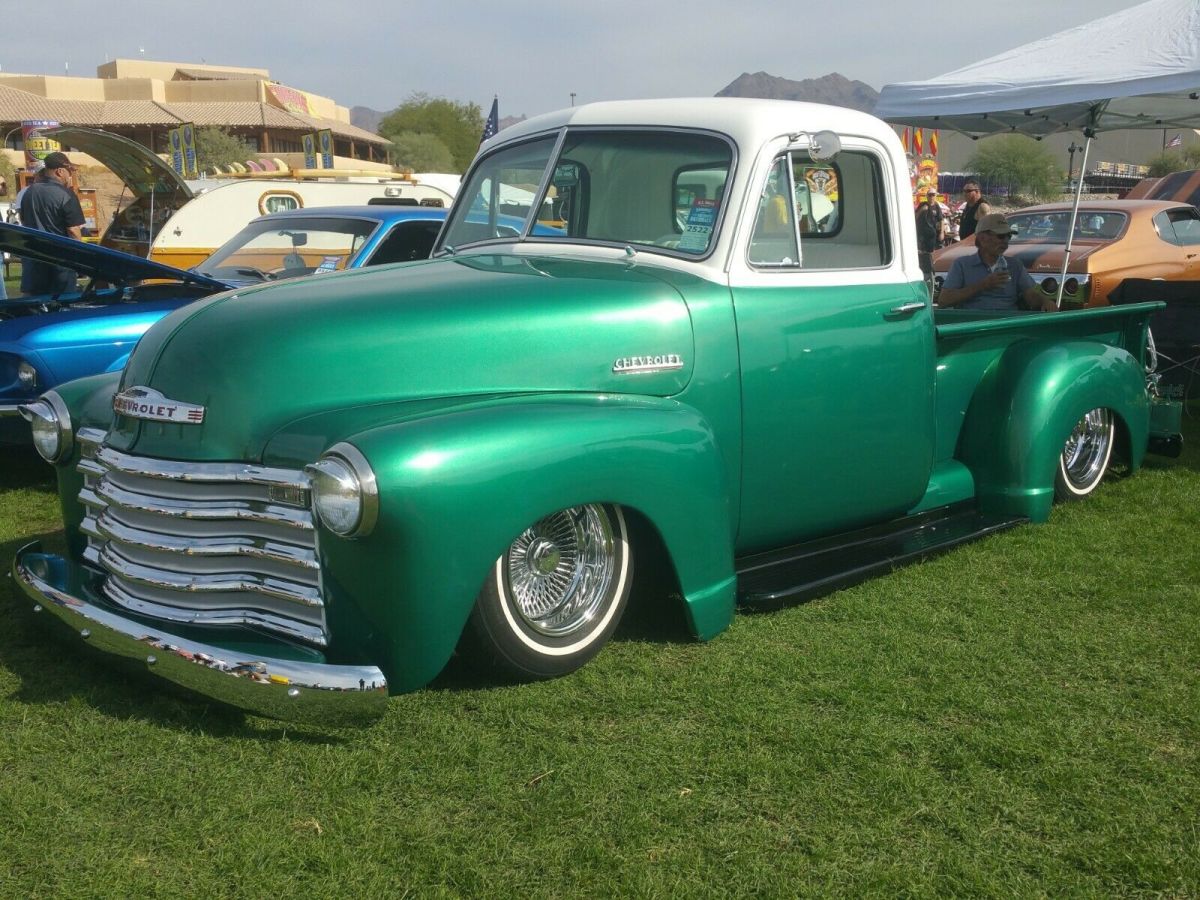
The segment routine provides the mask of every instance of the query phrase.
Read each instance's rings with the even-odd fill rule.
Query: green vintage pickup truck
[[[867,114],[816,105],[759,100],[701,99],[590,104],[529,120],[483,145],[430,260],[219,294],[166,316],[142,338],[123,373],[70,382],[26,408],[40,452],[57,467],[69,552],[65,558],[26,546],[13,561],[13,577],[41,613],[64,621],[79,640],[209,697],[269,716],[339,724],[371,719],[390,694],[425,686],[457,652],[511,677],[546,678],[575,670],[612,636],[637,578],[668,572],[696,638],[709,639],[725,629],[737,604],[775,604],[815,595],[937,549],[1049,515],[1053,501],[1089,495],[1116,458],[1136,470],[1148,449],[1178,447],[1178,409],[1148,391],[1144,362],[1149,304],[1061,313],[935,313],[919,273],[906,158],[892,129]]]

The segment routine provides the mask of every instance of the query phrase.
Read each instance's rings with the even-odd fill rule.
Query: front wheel
[[[1086,413],[1078,422],[1065,444],[1060,457],[1055,482],[1055,498],[1060,501],[1080,499],[1091,494],[1101,482],[1109,466],[1115,438],[1115,421],[1111,411],[1104,408],[1096,408]]]
[[[520,680],[551,678],[574,671],[594,656],[613,633],[624,610],[630,592],[632,556],[625,519],[620,509],[613,505],[589,504],[565,509],[538,520],[518,536],[494,564],[476,600],[464,638],[468,655]]]

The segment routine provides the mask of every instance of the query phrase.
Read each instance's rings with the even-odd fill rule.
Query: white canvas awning
[[[1152,0],[925,81],[885,85],[874,113],[889,122],[929,128],[943,128],[978,136],[1001,133],[1020,133],[1033,136],[1072,131],[1089,132],[1135,128],[1200,128],[1200,0]]]

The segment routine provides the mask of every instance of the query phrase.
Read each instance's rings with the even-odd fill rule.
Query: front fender
[[[727,625],[734,608],[733,523],[722,455],[705,420],[693,409],[671,400],[614,396],[542,396],[510,399],[371,429],[346,438],[370,461],[379,487],[379,519],[370,536],[348,541],[324,532],[319,536],[324,580],[331,597],[331,617],[341,598],[351,598],[394,690],[420,688],[438,674],[451,655],[490,566],[524,529],[550,512],[589,502],[611,502],[639,511],[657,528],[674,563],[694,631],[701,638],[711,637]]]
[[[968,407],[957,454],[973,473],[981,510],[991,513],[1025,516],[1036,522],[1048,519],[1053,499],[1055,474],[1062,448],[1078,420],[1090,410],[1102,406],[1114,411],[1129,435],[1130,466],[1139,467],[1148,443],[1149,407],[1142,367],[1128,351],[1094,341],[1045,342],[1032,340],[1014,343],[987,369]]]

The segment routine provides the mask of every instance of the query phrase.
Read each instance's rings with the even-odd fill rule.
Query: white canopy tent
[[[1200,128],[1200,0],[1152,0],[1081,26],[1073,28],[926,81],[889,84],[883,88],[875,113],[889,122],[927,128],[945,128],[975,137],[1012,132],[1037,137],[1059,132],[1080,131],[1085,137],[1083,167],[1093,138],[1098,132],[1135,128]],[[1068,264],[1082,181],[1075,197],[1059,289],[1059,302]]]

